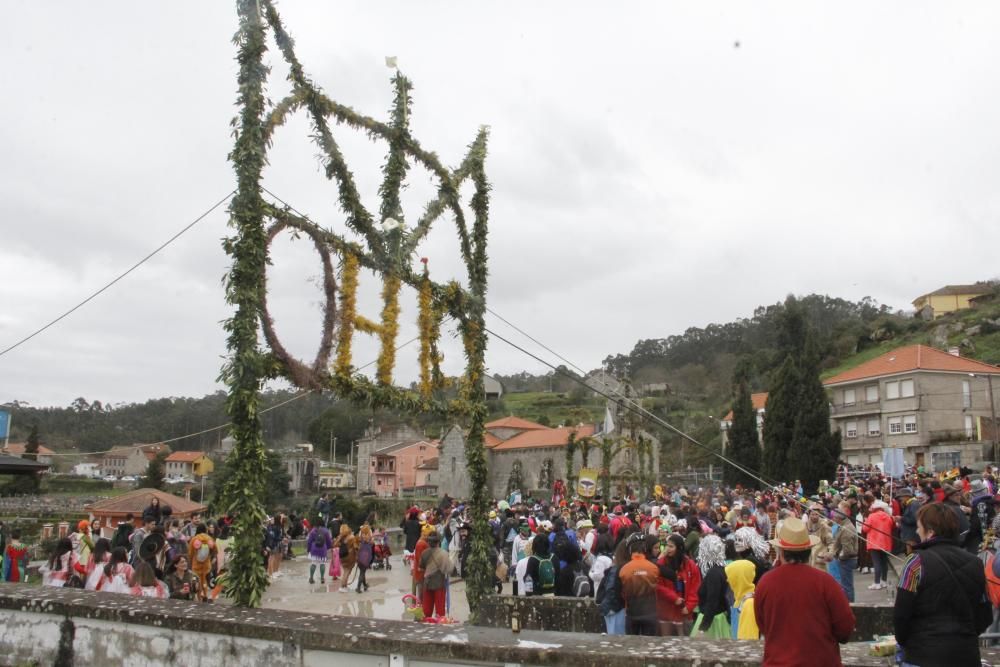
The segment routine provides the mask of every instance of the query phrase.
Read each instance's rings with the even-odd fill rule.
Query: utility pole
[[[992,375],[987,375],[991,413],[991,435],[994,466],[997,462],[997,447],[998,443],[997,438],[997,425],[996,410],[993,392]]]

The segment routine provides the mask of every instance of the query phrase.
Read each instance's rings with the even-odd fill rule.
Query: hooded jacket
[[[740,640],[759,640],[760,633],[757,625],[754,607],[754,595],[755,589],[754,580],[756,572],[756,566],[749,560],[737,560],[726,566],[725,571],[729,585],[733,592],[734,598],[732,619],[734,633],[733,638]]]

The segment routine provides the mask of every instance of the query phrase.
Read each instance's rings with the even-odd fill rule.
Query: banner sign
[[[0,410],[0,438],[9,438],[10,422],[10,413],[4,410]]]
[[[902,448],[885,448],[882,450],[883,462],[883,469],[885,474],[896,479],[905,475],[905,465]]]
[[[577,493],[580,497],[589,498],[596,496],[597,485],[599,470],[586,468],[580,470],[577,485]]]

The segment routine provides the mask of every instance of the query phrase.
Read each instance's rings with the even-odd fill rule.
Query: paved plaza
[[[403,565],[401,556],[395,555],[390,558],[392,570],[370,570],[367,577],[370,588],[367,592],[356,593],[353,587],[349,590],[341,590],[327,578],[326,585],[309,584],[309,559],[303,556],[283,562],[280,575],[272,583],[263,597],[262,606],[266,608],[358,617],[397,620],[405,619],[402,596],[410,592],[411,588],[409,571]],[[872,574],[856,574],[856,604],[891,606],[894,601],[894,586],[874,592],[866,588],[874,581]],[[450,587],[450,616],[463,621],[469,617],[464,581],[455,578]],[[510,594],[511,588],[508,582],[504,592]]]

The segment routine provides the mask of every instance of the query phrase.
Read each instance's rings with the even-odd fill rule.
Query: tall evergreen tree
[[[761,450],[756,421],[756,412],[753,407],[750,386],[752,367],[749,358],[744,358],[738,363],[734,373],[733,384],[733,422],[728,434],[727,457],[745,469],[756,472],[760,470],[761,460]],[[738,484],[756,488],[757,482],[753,476],[727,463],[724,469],[724,481],[731,486]]]
[[[766,402],[763,429],[763,468],[769,482],[778,482],[785,481],[789,478],[788,454],[792,439],[795,425],[795,402],[799,384],[799,369],[794,357],[788,356],[784,361],[771,384],[768,398]]]
[[[40,438],[37,423],[33,423],[30,433],[27,440],[24,453],[23,458],[34,461],[38,461],[38,456],[40,444]]]
[[[165,479],[165,471],[164,460],[166,457],[166,452],[161,452],[150,461],[145,473],[138,487],[147,488],[153,488],[163,490]]]
[[[764,468],[771,481],[786,482],[799,479],[805,491],[814,492],[821,478],[829,478],[835,471],[835,466],[840,453],[840,439],[838,434],[831,434],[829,420],[829,401],[819,376],[819,355],[814,335],[807,323],[803,307],[791,295],[786,301],[779,334],[781,350],[784,360],[772,383],[766,407],[764,430]]]
[[[828,397],[820,379],[819,358],[814,339],[808,332],[803,358],[796,417],[788,459],[790,473],[801,482],[806,492],[812,492],[818,488],[821,479],[829,479],[834,472],[840,453],[840,433],[831,433]]]

